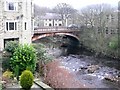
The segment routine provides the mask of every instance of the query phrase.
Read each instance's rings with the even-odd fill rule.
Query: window
[[[62,24],[59,24],[59,26],[62,26]]]
[[[115,34],[114,29],[111,29],[111,34]]]
[[[6,22],[6,28],[7,32],[9,30],[17,30],[17,22]]]
[[[9,30],[14,30],[14,22],[9,22]]]
[[[106,27],[106,34],[110,33],[108,31],[108,27]]]
[[[25,30],[27,30],[27,23],[25,21]]]
[[[49,26],[52,26],[52,24],[49,24]]]
[[[10,2],[6,1],[5,4],[5,11],[17,11],[18,7],[18,3],[16,2]]]
[[[102,33],[101,32],[101,30],[99,26],[98,28],[98,34]]]
[[[14,10],[14,4],[15,3],[11,2],[8,4],[9,8],[8,6],[9,10]]]

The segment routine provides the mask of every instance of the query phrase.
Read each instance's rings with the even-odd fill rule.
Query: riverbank
[[[70,73],[67,69],[63,68],[60,64],[60,61],[58,60],[56,60],[46,65],[45,79],[45,83],[46,83],[52,87],[55,88],[87,88],[84,84],[79,82],[72,73]]]

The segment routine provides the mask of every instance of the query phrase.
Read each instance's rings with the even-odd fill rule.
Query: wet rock
[[[92,66],[88,66],[87,70],[89,74],[90,73],[93,73],[97,70],[99,69],[99,65],[90,65]]]
[[[80,67],[80,69],[84,70],[88,68],[86,67]]]
[[[112,82],[116,82],[120,84],[120,77],[111,75],[107,75],[107,77],[106,75],[104,79]]]
[[[76,58],[78,57],[75,55],[70,55],[71,57]]]
[[[80,55],[76,58],[84,58],[84,55]]]

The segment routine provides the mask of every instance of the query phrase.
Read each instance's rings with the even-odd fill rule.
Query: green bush
[[[7,69],[11,70],[10,63],[9,65],[10,61],[10,57],[3,57],[2,60],[2,68],[3,72],[7,70]]]
[[[4,50],[8,52],[13,54],[15,50],[18,46],[19,45],[17,41],[10,41],[8,42],[7,42]]]
[[[20,79],[20,85],[21,85],[23,89],[28,90],[32,87],[33,83],[34,77],[31,71],[27,70],[26,70],[22,72]]]
[[[118,47],[118,42],[109,42],[109,47],[112,49],[117,49]]]
[[[36,65],[36,56],[35,49],[30,45],[19,45],[17,49],[16,47],[14,54],[13,52],[13,56],[10,61],[10,65],[12,69],[13,73],[14,71],[15,76],[19,77],[18,76],[22,73],[22,71],[26,70],[26,68],[30,68],[28,69],[30,70],[34,73]]]
[[[117,35],[116,37],[112,37],[109,43],[109,46],[110,48],[115,50],[118,49],[119,45],[118,44],[119,41]]]
[[[8,70],[4,72],[2,76],[5,78],[9,78],[7,79],[13,78],[13,73],[10,71]]]
[[[2,65],[3,71],[6,71],[7,69],[11,70],[10,64],[9,61],[10,63],[10,58],[11,58],[15,50],[18,46],[18,42],[16,41],[10,41],[8,42],[7,42],[5,46],[4,53],[2,53]]]

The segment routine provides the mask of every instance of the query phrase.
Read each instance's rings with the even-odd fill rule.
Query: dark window
[[[17,22],[6,22],[6,28],[7,32],[9,30],[17,30]]]
[[[106,34],[108,34],[108,27],[106,27]]]
[[[59,26],[62,26],[62,24],[59,24]]]
[[[14,22],[9,22],[9,30],[14,30]]]
[[[52,26],[50,23],[49,26]]]
[[[51,19],[48,20],[51,21]]]
[[[9,5],[9,10],[14,10],[14,3],[10,2]]]
[[[115,34],[115,33],[113,29],[111,29],[111,34]]]
[[[8,32],[8,22],[6,22],[6,29]]]
[[[27,30],[27,23],[25,21],[25,30]]]
[[[15,30],[17,30],[17,22],[15,22]]]

